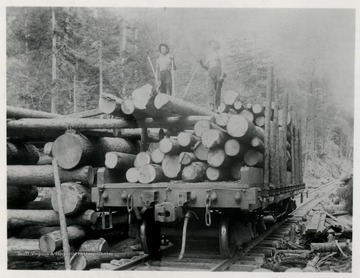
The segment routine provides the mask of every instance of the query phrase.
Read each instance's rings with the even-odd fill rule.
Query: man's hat
[[[220,49],[220,43],[216,40],[210,40],[209,43],[210,47],[212,43],[215,43],[216,44],[216,48],[219,49]]]
[[[168,54],[170,50],[168,45],[163,43],[159,45],[159,52],[161,52],[161,47],[164,46],[167,50]]]

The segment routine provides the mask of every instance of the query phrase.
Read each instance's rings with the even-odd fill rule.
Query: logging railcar
[[[105,171],[99,171],[97,187],[92,190],[92,200],[96,202],[99,209],[104,211],[126,209],[129,215],[129,221],[133,221],[132,217],[142,221],[140,229],[140,235],[144,252],[155,255],[159,250],[162,237],[168,238],[172,241],[181,241],[184,247],[188,237],[199,238],[212,238],[216,240],[221,254],[226,257],[234,256],[236,248],[248,242],[262,232],[265,228],[263,217],[270,214],[276,219],[292,211],[295,207],[294,195],[298,193],[305,188],[305,184],[292,184],[289,171],[287,186],[267,188],[263,185],[263,168],[242,167],[241,172],[241,180],[229,182],[211,182],[189,183],[181,181],[175,181],[150,184],[128,183],[112,183]]]

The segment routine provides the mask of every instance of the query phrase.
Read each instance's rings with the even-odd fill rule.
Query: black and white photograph
[[[4,166],[4,211],[1,220],[6,230],[1,242],[7,254],[2,264],[11,275],[47,270],[49,275],[67,270],[98,271],[144,271],[153,276],[157,272],[212,272],[231,273],[268,272],[353,273],[353,217],[356,213],[353,203],[354,146],[355,96],[356,34],[356,7],[340,7],[240,6],[185,6],[170,4],[124,6],[121,1],[107,5],[100,2],[93,6],[57,2],[58,5],[14,4],[8,1],[5,10],[3,42],[5,46],[4,74],[4,132],[6,139],[6,158]]]

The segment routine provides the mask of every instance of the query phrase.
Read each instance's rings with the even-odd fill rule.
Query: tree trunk
[[[153,163],[158,164],[162,163],[163,160],[165,156],[166,155],[162,152],[161,152],[159,148],[157,148],[151,152],[151,161],[153,161]]]
[[[72,256],[70,264],[71,264],[71,269],[74,270],[84,270],[96,267],[99,267],[101,263],[108,262],[112,260],[130,259],[133,257],[138,256],[141,254],[138,252],[123,252],[121,253],[96,253],[96,255],[91,253],[82,253],[84,254],[77,253]]]
[[[61,249],[63,244],[62,243],[61,233],[60,230],[58,230],[44,235],[40,237],[39,242],[40,250],[47,253],[51,253],[51,254]],[[68,234],[69,238],[69,243],[72,244],[78,243],[86,239],[87,234],[86,230],[80,226],[76,225],[72,226],[67,227]]]
[[[265,118],[265,131],[264,144],[265,148],[264,163],[264,186],[265,188],[269,186],[270,180],[270,135],[271,125],[270,127],[271,113],[272,94],[273,88],[273,68],[271,65],[267,70],[267,74],[266,95]]]
[[[46,118],[48,119],[53,118],[64,117],[61,115],[55,114],[42,111],[28,109],[10,106],[7,106],[6,116],[8,119],[11,118],[15,119],[28,118]]]
[[[79,252],[89,252],[98,253],[109,252],[109,246],[107,242],[104,238],[100,238],[98,239],[88,240],[82,243],[78,251]]]
[[[193,149],[194,154],[197,158],[198,159],[202,161],[207,161],[208,157],[208,156],[210,149],[206,148],[200,141],[194,146],[194,151]]]
[[[139,168],[132,167],[134,168],[129,168],[126,173],[126,180],[131,183],[135,183],[139,181],[138,174],[139,176],[138,169]]]
[[[279,126],[286,126],[290,125],[291,121],[291,116],[289,112],[287,110],[289,109],[285,108],[283,111],[282,109],[278,111],[279,122]]]
[[[235,138],[239,138],[240,141],[244,143],[248,143],[253,138],[257,135],[257,132],[254,125],[246,117],[239,115],[234,115],[230,117],[230,118],[226,128],[229,135]]]
[[[230,169],[230,173],[233,179],[237,180],[241,180],[241,169],[244,165],[244,163],[243,161],[240,161],[236,162],[232,164]]]
[[[183,100],[177,98],[166,94],[161,94],[160,92],[155,98],[154,103],[155,107],[157,110],[166,114],[186,116],[191,115],[199,115],[212,116],[216,116],[216,113],[198,106],[192,103],[183,101]]]
[[[77,94],[76,86],[77,80],[78,63],[78,62],[76,58],[75,59],[74,75],[73,80],[73,112],[76,113],[77,113],[77,97],[78,99]]]
[[[108,152],[119,152],[132,154],[136,152],[136,147],[127,140],[120,138],[93,138],[91,139],[81,135],[73,134],[64,134],[55,140],[53,147],[53,156],[58,160],[59,166],[65,169],[72,169],[83,165],[90,164],[93,166],[103,166],[105,161],[105,154]]]
[[[105,166],[110,169],[117,169],[126,170],[134,166],[134,162],[135,162],[137,156],[133,155],[134,154],[129,154],[118,152],[107,152],[105,156]]]
[[[165,117],[160,118],[152,119],[154,118],[149,118],[138,120],[137,119],[137,123],[139,127],[154,128],[161,128],[179,130],[193,129],[195,124],[199,121],[205,120],[206,121],[210,121],[214,118],[213,117],[207,116],[190,116],[186,117],[171,117],[163,118]],[[199,136],[195,133],[195,135]]]
[[[210,166],[217,168],[224,167],[228,165],[229,159],[225,152],[222,148],[217,148],[213,149],[209,149],[211,150],[209,151],[207,161]]]
[[[191,164],[191,163],[196,161],[197,159],[194,153],[190,152],[184,152],[180,153],[179,157],[179,161],[181,165],[187,165]]]
[[[39,240],[37,239],[24,239],[14,238],[10,238],[8,239],[7,240],[7,250],[8,252],[17,251],[35,251],[39,250]]]
[[[37,239],[37,240],[43,235],[60,229],[60,227],[58,226],[47,227],[37,226],[26,226],[19,231],[19,233],[16,233],[16,237],[18,238]]]
[[[160,151],[164,153],[165,154],[170,154],[168,155],[175,154],[179,154],[180,150],[180,146],[177,140],[172,138],[164,138],[160,141],[159,146]]]
[[[224,98],[224,103],[229,106],[233,106],[235,102],[239,100],[240,96],[236,91],[227,91],[224,95],[223,100]]]
[[[194,146],[199,140],[200,139],[191,134],[186,132],[180,132],[177,138],[177,140],[180,146],[184,148],[190,148]]]
[[[185,167],[184,168],[182,172],[182,180],[186,182],[200,182],[205,180],[206,176],[206,171],[207,167],[208,167],[206,163],[202,162],[194,162],[189,165]]]
[[[33,201],[37,198],[38,194],[38,190],[36,186],[26,186],[20,187],[8,184],[7,187],[7,204],[10,206],[19,205],[24,203]]]
[[[138,168],[145,165],[151,164],[151,155],[147,152],[141,152],[137,154],[134,162],[133,165],[134,166]]]
[[[278,127],[278,124],[273,121],[270,124],[271,128],[270,145],[270,184],[273,184],[274,186],[278,185],[279,179],[277,168],[277,162],[278,164],[277,155],[277,148],[276,131]]]
[[[80,184],[74,183],[62,183],[61,186],[63,201],[64,211],[65,215],[73,215],[81,211],[83,211],[93,206],[93,204],[91,201],[91,192],[90,188],[88,188]],[[51,197],[51,200],[54,211],[58,212],[59,210],[56,192],[54,191]]]
[[[7,222],[8,228],[19,228],[19,227],[35,225],[40,226],[58,226],[60,225],[58,213],[52,210],[19,210],[7,209]],[[75,224],[87,226],[88,225],[92,225],[96,223],[98,217],[96,212],[92,210],[86,210],[86,211],[76,216],[70,217],[66,217],[67,225],[73,225]]]
[[[146,184],[160,182],[164,180],[164,175],[161,165],[151,164],[149,165],[145,165],[139,168],[138,171],[138,179],[140,183]]]
[[[213,181],[220,181],[229,180],[230,174],[230,173],[229,169],[225,168],[220,168],[208,167],[206,171],[206,176],[208,180]]]
[[[251,123],[254,122],[255,117],[253,116],[255,115],[251,114],[253,113],[247,110],[244,110],[240,112],[239,115],[243,116],[248,119]]]
[[[26,144],[19,142],[13,142],[7,141],[7,164],[10,165],[20,165],[18,164],[27,165],[35,165],[38,161],[40,157],[40,154],[38,150],[34,145],[30,144]]]
[[[58,106],[57,108],[58,102],[57,104],[58,99],[56,81],[57,83],[57,75],[56,71],[57,67],[56,62],[57,45],[56,38],[56,29],[55,31],[56,26],[55,13],[53,7],[52,10],[52,76],[51,97],[51,113],[58,114]]]
[[[244,160],[247,166],[252,167],[257,167],[262,168],[264,163],[264,157],[261,153],[254,150],[249,150],[245,153],[244,158]]]
[[[295,123],[291,122],[290,132],[291,142],[291,183],[294,185],[296,182],[296,175],[295,158],[295,141],[294,128],[294,124]],[[290,111],[291,116],[293,116],[293,111],[291,106]]]
[[[179,161],[179,156],[177,155],[166,155],[163,161],[162,162],[162,169],[165,176],[171,179],[175,179],[180,177],[182,166]]]
[[[55,187],[54,180],[53,167],[50,165],[45,165],[27,166],[15,165],[13,166],[7,166],[7,183],[14,186],[28,186],[35,185],[41,187]],[[84,185],[92,186],[94,183],[94,178],[95,174],[93,168],[90,166],[85,166],[72,170],[67,170],[59,169],[60,178],[61,182],[79,182]]]
[[[218,130],[212,129],[211,129],[204,132],[203,133],[201,137],[202,144],[206,147],[209,148],[219,147],[223,146],[228,139],[229,137],[227,133]]]
[[[248,149],[248,148],[245,144],[241,143],[235,139],[228,139],[225,143],[224,148],[226,155],[230,156],[231,157],[237,157],[242,158]]]

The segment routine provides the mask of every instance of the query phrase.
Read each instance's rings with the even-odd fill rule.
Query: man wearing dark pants
[[[159,89],[160,93],[169,94],[167,95],[172,95],[172,69],[176,70],[176,66],[174,62],[174,57],[172,57],[169,53],[169,47],[165,44],[160,44],[159,47],[159,51],[161,55],[159,57],[156,62],[156,70],[157,76],[159,83]]]

